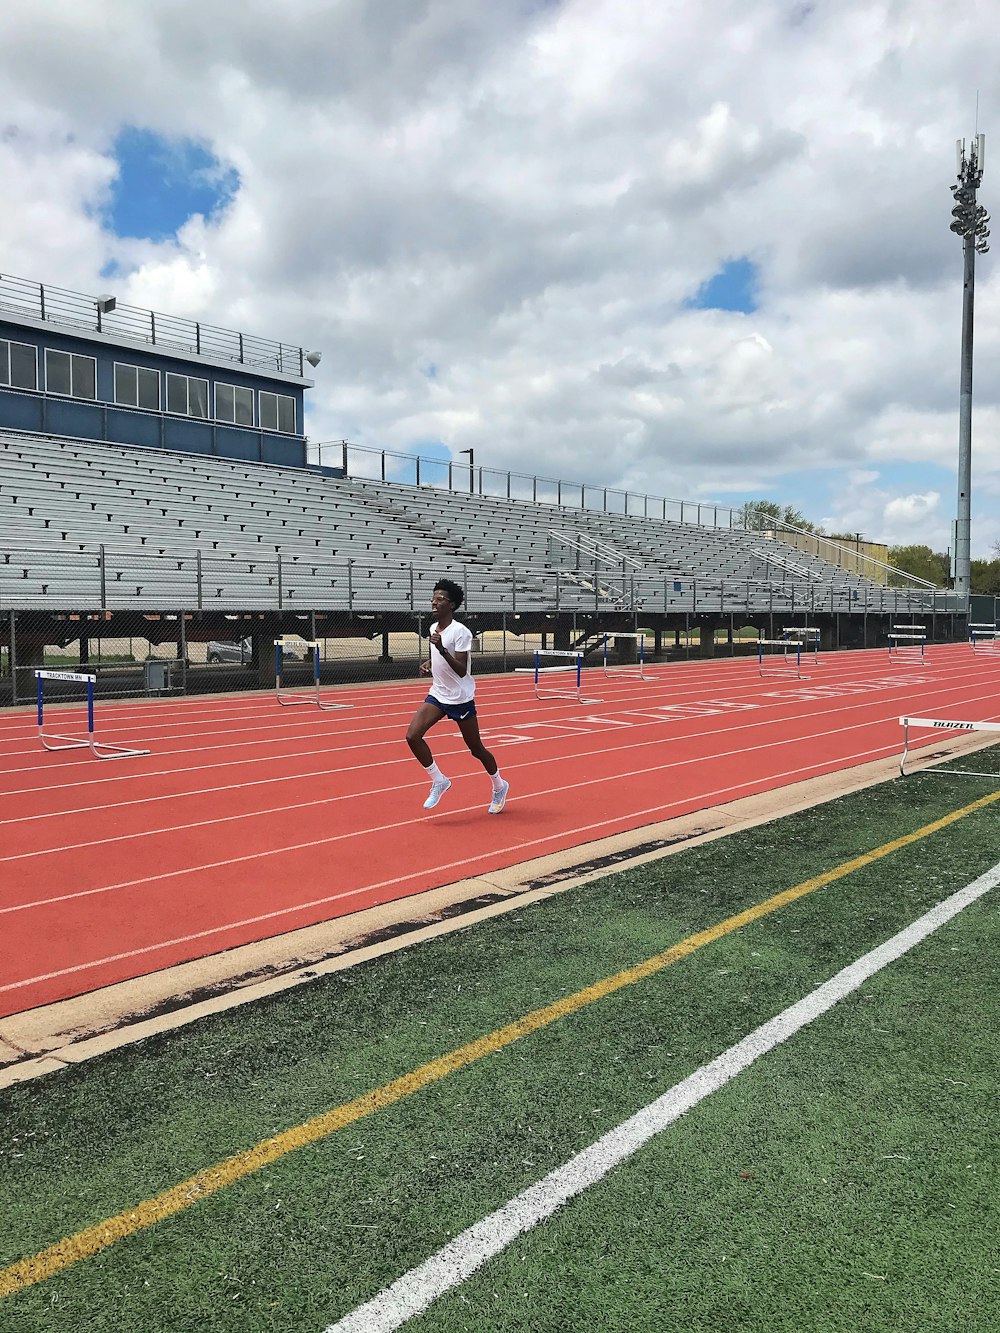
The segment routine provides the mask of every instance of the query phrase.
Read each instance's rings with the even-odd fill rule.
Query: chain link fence
[[[79,552],[70,560],[62,547],[55,561],[48,552],[8,552],[0,568],[0,704],[25,704],[34,698],[36,669],[85,671],[97,677],[96,692],[106,697],[163,696],[274,688],[274,639],[283,638],[285,684],[306,684],[312,679],[314,642],[324,685],[415,678],[427,650],[432,586],[442,575],[456,578],[467,594],[459,615],[476,633],[476,673],[503,672],[531,664],[536,649],[578,647],[588,654],[586,665],[602,661],[604,635],[645,632],[645,658],[651,662],[755,654],[758,637],[773,637],[788,626],[817,626],[827,647],[884,647],[892,624],[920,622],[933,642],[966,637],[966,620],[947,593],[796,583],[679,579],[620,574],[615,582],[606,571],[524,570],[476,567],[370,566],[351,561],[224,557],[196,551],[173,555],[100,550]],[[627,661],[636,644],[623,639],[611,646],[616,661]]]

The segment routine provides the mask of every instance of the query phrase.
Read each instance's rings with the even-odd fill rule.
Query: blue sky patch
[[[756,295],[758,280],[758,268],[752,261],[744,257],[726,263],[716,274],[700,287],[696,295],[685,303],[688,308],[717,310],[751,313],[758,309]]]
[[[108,214],[108,224],[117,236],[160,241],[171,238],[192,215],[201,214],[208,217],[224,208],[234,196],[240,184],[238,172],[224,165],[200,143],[189,139],[168,139],[144,128],[126,127],[116,137],[113,150],[119,169]]]

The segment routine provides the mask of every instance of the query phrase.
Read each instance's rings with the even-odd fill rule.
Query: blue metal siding
[[[304,389],[238,367],[216,368],[157,353],[150,349],[88,341],[54,328],[43,332],[0,319],[0,338],[35,346],[38,352],[39,391],[13,390],[0,386],[0,427],[155,447],[299,467],[306,465],[305,441],[302,432]],[[284,435],[197,418],[114,405],[114,368],[117,363],[152,369],[160,373],[161,404],[166,404],[165,374],[169,372],[209,381],[209,409],[214,411],[217,382],[254,390],[256,415],[261,390],[293,398],[300,434]],[[97,362],[97,402],[45,393],[45,348],[91,357]]]
[[[150,447],[162,447],[162,425],[163,419],[160,414],[125,410],[106,412],[107,425],[106,434],[102,437],[112,443]]]
[[[306,462],[304,444],[299,437],[266,433],[262,435],[263,443],[263,456],[260,461],[276,465],[298,467],[304,467]]]

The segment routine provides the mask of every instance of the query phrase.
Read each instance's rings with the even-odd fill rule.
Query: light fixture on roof
[[[97,314],[97,331],[102,331],[102,315],[115,311],[116,305],[116,299],[113,295],[105,293],[95,298],[95,303]]]
[[[470,448],[458,451],[462,454],[468,454],[469,458],[469,494],[474,493],[475,461],[474,449]]]
[[[320,362],[322,358],[322,353],[314,350],[305,352],[305,359],[311,366],[316,367]]]

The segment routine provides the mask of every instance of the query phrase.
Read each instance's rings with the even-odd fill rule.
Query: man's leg
[[[510,785],[500,775],[497,762],[491,752],[485,748],[480,735],[477,716],[473,715],[458,722],[459,729],[469,750],[483,765],[492,782],[493,796],[489,809],[490,814],[503,811]]]
[[[443,773],[434,760],[429,746],[424,739],[425,733],[445,716],[441,710],[425,701],[419,708],[412,719],[406,734],[406,741],[414,756],[423,767],[431,781],[431,790],[424,804],[425,808],[430,809],[434,808],[451,785],[450,781]]]

